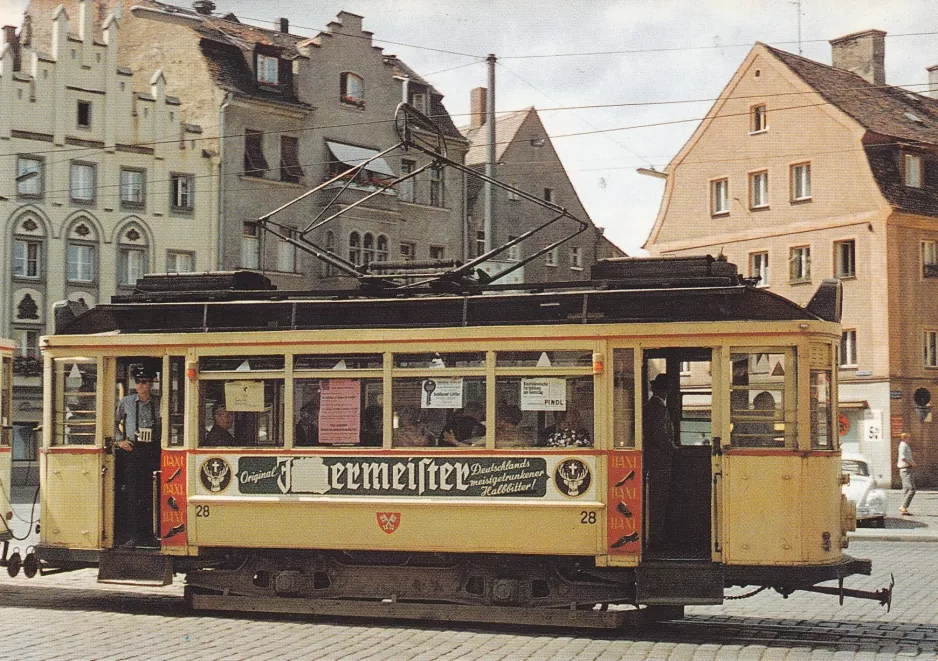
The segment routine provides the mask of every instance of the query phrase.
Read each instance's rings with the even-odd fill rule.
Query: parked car
[[[873,527],[884,528],[887,503],[887,496],[885,491],[876,487],[874,478],[871,473],[870,463],[865,457],[856,454],[844,453],[841,460],[842,472],[850,475],[850,482],[842,487],[843,494],[856,505],[858,525],[865,522]]]

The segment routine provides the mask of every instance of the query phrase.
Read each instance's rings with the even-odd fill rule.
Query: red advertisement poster
[[[641,552],[642,510],[641,496],[642,490],[641,451],[630,452],[614,452],[609,457],[607,544],[607,552],[611,555],[637,555]]]
[[[361,397],[361,382],[356,379],[329,379],[322,383],[319,418],[319,442],[325,444],[345,444],[360,443]]]
[[[187,456],[185,452],[164,450],[161,455],[160,526],[160,535],[163,546],[187,546],[187,525],[186,462]]]

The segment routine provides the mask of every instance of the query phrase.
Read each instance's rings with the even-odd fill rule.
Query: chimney
[[[21,51],[19,38],[16,31],[17,27],[8,25],[2,27],[3,39],[0,45],[5,44],[9,44],[13,57],[13,71],[21,71]]]
[[[470,98],[470,110],[471,114],[470,129],[474,129],[479,128],[485,124],[487,108],[487,88],[481,87],[471,89]]]
[[[928,76],[928,95],[934,98],[938,98],[938,65],[934,65],[927,68]]]
[[[216,8],[215,3],[210,0],[195,0],[192,5],[194,10],[201,15],[210,15]]]
[[[881,86],[886,84],[884,64],[886,31],[872,29],[861,32],[853,33],[830,41],[832,49],[832,63],[834,67],[846,70],[858,75],[873,85]]]
[[[285,34],[289,34],[289,19],[284,17],[280,17],[274,22],[275,29],[280,30],[278,31]]]

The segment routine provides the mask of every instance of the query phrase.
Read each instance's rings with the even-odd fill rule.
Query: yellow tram
[[[11,503],[12,499],[12,472],[13,392],[13,357],[16,347],[14,342],[7,340],[0,340],[0,515],[2,522],[0,526],[0,541],[7,543],[14,538],[10,525],[13,516]],[[6,546],[2,557],[6,557]]]
[[[709,258],[602,261],[588,282],[387,295],[360,292],[296,293],[276,291],[256,273],[146,276],[135,293],[79,314],[73,303],[56,311],[56,333],[43,339],[45,402],[41,456],[42,520],[39,560],[42,572],[97,566],[100,580],[167,583],[184,573],[189,601],[196,608],[611,626],[630,620],[680,616],[685,605],[722,603],[726,586],[767,586],[783,594],[806,589],[889,601],[889,589],[870,594],[817,583],[870,572],[871,564],[844,554],[855,513],[841,494],[840,452],[835,431],[839,289],[826,282],[806,309],[740,278],[734,265]],[[120,478],[115,478],[116,409],[141,366],[151,369],[159,419],[159,470],[153,473],[153,547],[121,545]],[[665,476],[651,469],[648,401],[657,395],[666,407],[671,461]],[[665,397],[648,389],[667,380],[672,385]]]

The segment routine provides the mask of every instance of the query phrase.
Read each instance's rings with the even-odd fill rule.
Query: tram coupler
[[[840,578],[838,587],[816,586],[805,587],[800,589],[807,591],[825,594],[838,595],[840,605],[843,605],[845,597],[853,597],[878,601],[880,605],[886,606],[888,613],[891,609],[891,604],[893,593],[893,588],[895,583],[893,575],[891,573],[889,586],[875,591],[858,590],[845,588],[843,584],[843,578]]]

